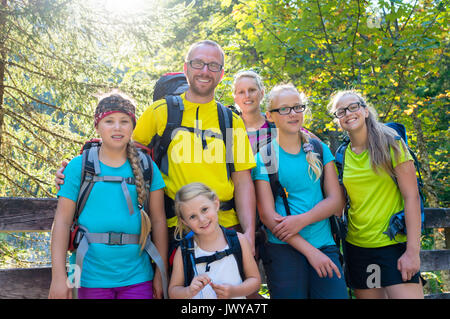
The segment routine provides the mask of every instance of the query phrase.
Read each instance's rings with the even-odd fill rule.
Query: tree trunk
[[[6,14],[7,0],[2,0],[1,4],[0,21],[0,30],[2,30],[2,34],[0,34],[0,150],[2,149],[2,145],[4,114],[3,102],[4,92],[4,77],[5,73],[6,55],[7,57],[5,44],[6,38]]]

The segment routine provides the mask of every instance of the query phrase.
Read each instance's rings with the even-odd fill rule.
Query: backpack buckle
[[[229,255],[227,252],[227,250],[223,250],[225,251],[216,252],[213,256],[215,256],[215,260],[219,260]]]
[[[123,245],[122,240],[123,233],[109,232],[108,233],[108,241],[107,245]]]

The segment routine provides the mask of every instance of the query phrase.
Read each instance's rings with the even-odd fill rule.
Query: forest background
[[[308,95],[312,117],[307,126],[335,149],[344,136],[325,109],[330,95],[335,90],[350,88],[361,90],[376,109],[382,122],[397,121],[407,127],[409,143],[416,152],[421,164],[428,207],[448,207],[450,202],[448,153],[449,145],[449,1],[429,0],[381,0],[375,1],[353,0],[283,0],[211,0],[207,1],[157,0],[1,0],[0,9],[0,197],[55,197],[54,174],[63,159],[69,159],[78,154],[83,142],[95,136],[92,114],[96,105],[96,94],[118,88],[134,97],[138,104],[137,116],[151,103],[154,83],[163,73],[181,71],[186,50],[194,42],[205,38],[217,41],[225,50],[225,75],[216,92],[216,98],[226,105],[233,104],[232,91],[233,76],[238,70],[251,68],[262,75],[267,94],[271,87],[282,82],[291,82]],[[48,233],[0,233],[0,267],[28,267],[49,263]],[[424,235],[423,245],[432,247],[443,233],[438,231]],[[443,289],[439,276],[435,284]]]

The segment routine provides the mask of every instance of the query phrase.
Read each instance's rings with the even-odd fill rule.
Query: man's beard
[[[189,83],[189,87],[191,92],[198,96],[205,97],[209,96],[214,95],[215,85],[211,85],[208,89],[203,90],[199,89],[196,85],[195,80],[192,80],[193,83]],[[210,79],[214,84],[214,79],[207,78]]]

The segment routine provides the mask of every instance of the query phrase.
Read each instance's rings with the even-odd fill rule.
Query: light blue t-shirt
[[[109,288],[127,286],[152,280],[154,275],[148,255],[144,250],[141,254],[139,244],[116,245],[96,244],[89,244],[88,251],[84,259],[81,277],[81,286],[89,288]],[[119,232],[134,234],[140,234],[141,224],[141,217],[138,207],[136,186],[127,184],[134,207],[134,212],[131,216],[120,183],[112,182],[96,182],[93,187],[78,221],[92,233]],[[57,195],[65,197],[76,202],[80,188],[81,178],[82,157],[78,156],[69,162],[64,171],[65,181]],[[121,166],[116,168],[108,166],[100,162],[101,176],[111,176],[134,177],[131,166],[128,160]],[[166,187],[158,167],[153,163],[153,175],[150,191],[154,191]],[[75,254],[71,255],[70,263],[75,263]]]
[[[273,140],[274,149],[277,156],[279,181],[288,193],[288,199],[291,215],[297,215],[307,212],[323,199],[320,183],[320,179],[317,180],[313,172],[311,178],[308,172],[308,164],[306,160],[306,154],[301,147],[299,154],[291,154],[284,151],[279,145],[276,140]],[[331,232],[329,218],[323,220],[309,225],[302,229],[299,234],[313,246],[319,248],[330,245],[335,245]],[[263,180],[269,182],[267,170],[259,152],[255,157],[257,165],[252,171],[252,180]],[[275,209],[278,214],[286,217],[286,213],[282,198],[279,195],[275,200]],[[328,146],[322,143],[323,149],[323,156],[324,166],[329,162],[335,160]],[[278,239],[267,229],[268,241],[272,243],[283,244],[287,244]],[[274,166],[268,169],[276,169]]]

